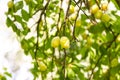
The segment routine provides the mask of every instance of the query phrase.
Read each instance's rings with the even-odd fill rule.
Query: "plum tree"
[[[81,25],[81,20],[77,20],[76,23],[76,27],[80,27]]]
[[[11,28],[16,34],[20,42],[25,54],[27,55],[31,55],[31,56],[33,60],[31,64],[35,65],[34,66],[30,71],[34,76],[34,80],[38,79],[41,75],[42,79],[41,80],[51,79],[52,77],[52,80],[109,80],[113,78],[111,76],[115,77],[116,80],[120,80],[119,68],[120,62],[119,63],[120,55],[120,26],[119,28],[120,22],[120,18],[119,13],[118,13],[120,8],[116,0],[16,0],[18,1],[12,0],[14,4],[11,5],[13,6],[8,6],[8,12],[6,12],[7,19],[6,20],[6,25]],[[113,4],[115,8],[112,9],[108,8],[108,4],[109,5]],[[38,59],[42,59],[39,62]],[[105,71],[102,70],[105,68]],[[114,73],[115,75],[112,74]]]

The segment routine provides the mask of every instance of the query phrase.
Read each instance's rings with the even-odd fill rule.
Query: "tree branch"
[[[66,66],[66,53],[67,55],[65,48],[64,50],[64,58],[63,69],[64,76],[64,80],[66,80],[66,75],[65,77],[66,71],[65,73],[66,68],[65,70]]]
[[[77,14],[74,24],[73,29],[73,38],[75,38],[76,40],[75,34],[76,22],[79,15],[79,11],[80,11],[82,5],[82,1],[80,1],[80,6],[78,11]]]
[[[101,55],[98,59],[93,69],[92,70],[92,71],[88,80],[92,80],[92,77],[94,73],[94,71],[97,66],[104,55],[105,54],[101,54]],[[110,49],[113,43],[114,43],[116,39],[119,34],[118,33],[115,37],[114,35],[114,38],[106,48],[106,51],[110,50],[109,49],[109,47]]]
[[[58,35],[59,31],[59,27],[60,19],[61,15],[62,7],[63,0],[61,0],[59,13],[57,14],[59,15],[57,23],[57,31],[56,35]]]
[[[37,39],[36,46],[35,55],[35,59],[37,63],[37,57],[36,58],[39,47],[39,24],[42,19],[42,15],[46,12],[45,11],[47,8],[49,4],[50,0],[48,0],[48,1],[45,6],[42,12],[41,12],[39,20],[37,22],[37,29],[36,27],[37,33]],[[38,65],[39,64],[37,64],[37,65]]]

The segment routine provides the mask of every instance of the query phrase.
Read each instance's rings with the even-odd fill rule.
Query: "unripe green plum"
[[[75,12],[75,7],[72,5],[70,5],[69,13],[71,14]]]
[[[13,1],[10,1],[7,3],[8,7],[8,8],[12,8],[14,5]]]
[[[96,19],[100,19],[102,15],[103,14],[101,10],[98,10],[94,15],[94,16]]]
[[[118,35],[116,39],[117,40],[115,41],[120,43],[120,35]]]
[[[95,4],[90,8],[90,12],[93,14],[95,14],[99,9],[99,7]]]
[[[111,67],[116,67],[118,64],[118,60],[119,59],[115,58],[111,61]]]
[[[46,71],[47,70],[47,66],[41,61],[39,62],[38,63],[40,72],[41,71]]]
[[[80,27],[81,25],[81,20],[77,20],[76,23],[76,27]]]
[[[70,43],[69,39],[65,36],[63,36],[62,38],[61,36],[60,43],[62,48],[68,49],[70,47]]]
[[[69,17],[69,21],[70,20],[74,21],[76,19],[77,15],[75,12],[73,15],[72,13]]]
[[[103,14],[101,18],[101,21],[105,22],[109,22],[110,20],[110,16],[107,14]]]
[[[51,46],[54,48],[58,47],[60,43],[60,38],[57,36],[53,38],[51,42]]]

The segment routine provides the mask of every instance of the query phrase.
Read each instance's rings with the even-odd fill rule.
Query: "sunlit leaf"
[[[18,10],[23,8],[23,1],[18,1],[20,2],[15,3],[14,8],[15,6],[15,12],[19,11]]]
[[[23,9],[21,10],[22,18],[26,21],[30,20],[29,19],[29,13]]]

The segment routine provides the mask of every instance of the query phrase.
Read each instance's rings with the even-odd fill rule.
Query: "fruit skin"
[[[95,14],[99,9],[99,7],[95,4],[90,8],[90,12],[93,14]]]
[[[70,47],[70,43],[69,39],[65,36],[63,36],[62,38],[61,36],[60,43],[62,48],[68,49]]]
[[[41,61],[39,62],[38,63],[40,72],[41,71],[46,71],[47,70],[47,66]]]
[[[99,10],[95,13],[94,17],[97,19],[100,19],[102,15],[103,14],[101,10]]]
[[[118,64],[118,60],[119,59],[115,58],[111,61],[111,67],[116,67]]]
[[[57,36],[53,38],[51,42],[51,46],[54,48],[58,47],[60,43],[60,39],[59,36]]]
[[[77,15],[77,13],[73,13],[75,14],[71,14],[69,17],[69,21],[70,20],[74,21],[76,19]]]
[[[101,21],[106,22],[110,21],[110,16],[107,14],[103,14],[101,18]]]
[[[75,12],[75,9],[73,5],[70,5],[69,13],[71,14]]]
[[[8,5],[8,8],[12,8],[14,4],[13,1],[9,1],[7,5]]]
[[[106,11],[108,8],[108,3],[104,3],[101,5],[101,9],[104,11]]]
[[[118,35],[116,39],[117,40],[115,41],[120,43],[120,35]]]
[[[115,76],[110,76],[110,80],[117,80]]]
[[[76,23],[76,27],[80,27],[81,25],[81,20],[77,20]]]

